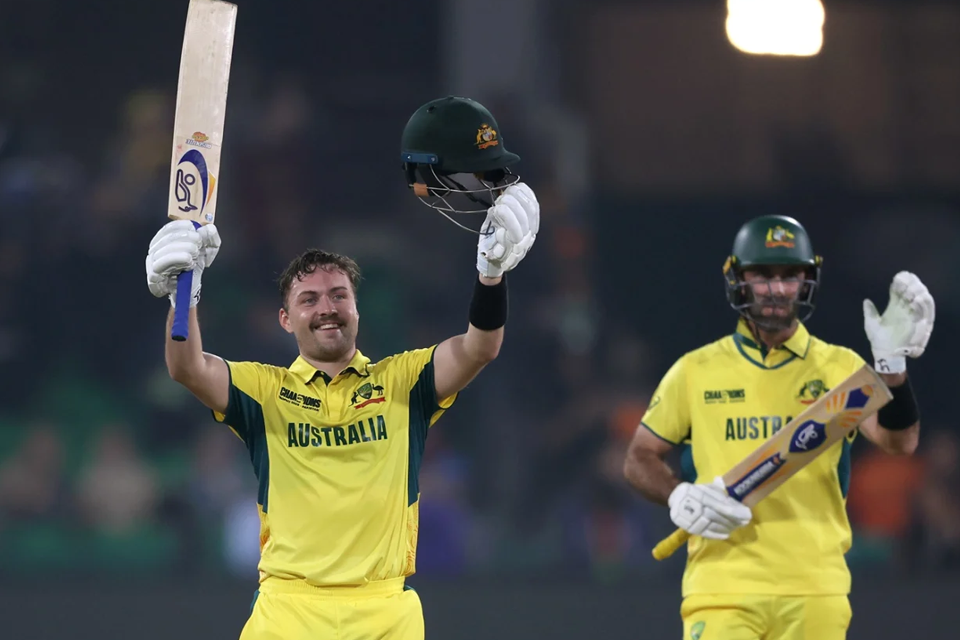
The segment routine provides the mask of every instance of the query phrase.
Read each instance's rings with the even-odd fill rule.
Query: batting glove
[[[732,531],[749,523],[752,517],[750,508],[729,496],[721,477],[717,477],[711,484],[693,484],[685,482],[678,485],[670,495],[668,501],[671,519],[678,527],[692,534],[712,539],[723,540],[727,539]]]
[[[881,317],[873,303],[868,299],[864,301],[864,327],[871,346],[877,372],[887,374],[903,373],[906,369],[906,357],[916,358],[923,354],[931,335],[935,317],[935,304],[932,295],[916,275],[905,271],[895,276],[891,285],[888,305]]]
[[[184,271],[193,270],[191,296],[191,307],[196,305],[200,297],[202,271],[212,264],[216,257],[220,247],[221,241],[215,225],[211,224],[195,228],[192,222],[187,220],[179,220],[167,223],[157,233],[151,241],[146,259],[147,284],[150,291],[156,297],[169,297],[172,306],[175,306],[177,283],[177,275]]]
[[[481,228],[481,234],[478,244],[477,269],[481,275],[492,278],[500,276],[516,267],[533,245],[540,226],[540,207],[533,190],[523,183],[516,183],[506,188],[488,211],[487,216]]]

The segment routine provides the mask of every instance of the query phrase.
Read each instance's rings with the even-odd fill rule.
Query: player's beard
[[[308,329],[308,333],[301,341],[301,349],[305,355],[320,362],[337,362],[345,359],[355,347],[358,330],[358,324],[356,320],[351,321],[340,317],[327,317],[312,321]],[[321,330],[320,326],[327,323],[336,323],[340,326],[338,330]]]
[[[796,299],[783,296],[764,296],[755,299],[749,308],[748,313],[749,318],[759,329],[772,332],[780,331],[791,328],[798,317],[798,304]],[[768,315],[764,313],[766,307],[773,307],[773,313]]]

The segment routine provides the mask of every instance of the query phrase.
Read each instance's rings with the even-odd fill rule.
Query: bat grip
[[[192,270],[181,272],[177,277],[176,305],[175,307],[171,338],[176,341],[186,341],[189,331],[189,314],[193,274]]]
[[[655,546],[652,552],[653,557],[659,561],[670,557],[689,539],[691,534],[684,530],[677,528],[672,534],[665,538]]]
[[[174,317],[171,334],[172,339],[179,342],[185,341],[188,337],[189,331],[189,314],[191,298],[193,270],[181,272],[177,277],[176,303],[174,313]],[[195,228],[199,228],[200,224],[193,222]]]

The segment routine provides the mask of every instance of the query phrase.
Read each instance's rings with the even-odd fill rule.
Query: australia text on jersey
[[[297,447],[344,446],[382,440],[388,437],[386,424],[383,415],[367,418],[367,424],[361,419],[356,423],[345,426],[330,426],[320,427],[305,423],[288,423],[288,447]]]

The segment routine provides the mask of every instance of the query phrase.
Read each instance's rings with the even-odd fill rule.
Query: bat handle
[[[181,272],[177,277],[176,303],[171,335],[172,339],[179,342],[185,341],[188,337],[189,331],[189,312],[190,308],[193,274],[193,270]],[[199,224],[194,222],[195,228],[200,228]]]
[[[174,317],[171,336],[173,340],[180,342],[187,340],[189,329],[189,313],[191,297],[193,270],[181,272],[177,277],[176,305],[174,312]]]
[[[689,539],[691,534],[684,530],[678,528],[677,530],[657,544],[652,551],[653,557],[659,561],[670,557]]]

